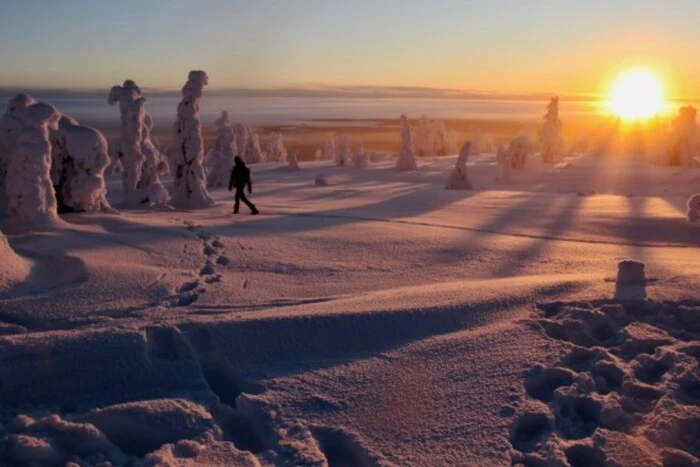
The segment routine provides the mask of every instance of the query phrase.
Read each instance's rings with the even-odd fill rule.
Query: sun
[[[649,118],[667,111],[668,107],[663,83],[660,77],[652,71],[647,69],[634,69],[626,71],[619,75],[611,90],[606,103],[607,110],[613,114],[624,119],[633,120],[640,120]]]

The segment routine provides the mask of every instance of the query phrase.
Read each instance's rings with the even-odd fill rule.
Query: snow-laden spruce
[[[674,120],[669,153],[669,163],[674,164],[678,163],[684,167],[689,167],[698,165],[696,158],[699,150],[698,146],[699,142],[697,122],[697,109],[692,106],[684,106],[679,109],[679,114]]]
[[[471,142],[467,141],[463,145],[455,165],[448,178],[445,188],[449,190],[470,190],[473,188],[468,176],[467,169],[467,163],[471,149]]]
[[[364,147],[362,142],[357,142],[353,148],[352,161],[355,167],[360,169],[365,168],[369,166],[369,155],[364,151]]]
[[[267,136],[266,145],[266,162],[286,162],[288,157],[287,150],[285,147],[282,134],[278,132],[272,132]]]
[[[511,140],[507,148],[508,158],[510,160],[512,168],[524,168],[533,151],[533,144],[531,139],[526,135],[521,135]]]
[[[553,97],[548,105],[548,110],[544,117],[544,124],[540,132],[541,150],[541,155],[543,162],[549,163],[553,162],[561,155],[564,146],[561,132],[562,128],[562,123],[559,117],[559,97]]]
[[[169,196],[167,191],[163,186],[160,177],[166,175],[168,171],[168,165],[164,155],[160,152],[152,140],[150,135],[153,124],[150,116],[145,109],[146,99],[138,86],[132,80],[126,80],[122,86],[113,86],[108,97],[108,104],[113,105],[119,103],[121,118],[120,138],[116,152],[117,156],[115,167],[122,176],[125,203],[132,205],[145,203],[160,204],[167,203]]]
[[[41,103],[35,103],[26,108],[21,114],[22,127],[15,145],[14,150],[8,165],[8,171],[12,176],[7,177],[7,187],[9,226],[12,231],[47,230],[58,226],[60,222],[57,211],[57,203],[50,173],[51,169],[52,151],[49,129],[57,129],[61,114],[55,107]]]
[[[335,160],[336,147],[336,143],[335,141],[336,137],[335,133],[332,132],[327,134],[325,140],[325,144],[323,154],[323,160]]]
[[[471,154],[475,156],[483,154],[491,154],[495,152],[495,146],[492,135],[488,133],[484,133],[480,128],[471,126],[469,130],[472,144],[471,150]]]
[[[402,115],[400,119],[401,129],[401,145],[398,160],[395,168],[400,171],[408,171],[417,170],[417,166],[413,149],[414,144],[411,132],[411,128],[408,119],[405,115]]]
[[[498,180],[503,183],[508,183],[512,182],[512,165],[511,154],[508,150],[508,146],[502,143],[497,150],[496,159],[499,170],[498,175]]]
[[[15,146],[24,125],[21,117],[26,108],[35,103],[33,97],[23,94],[19,94],[10,100],[7,105],[4,113],[0,119],[0,216],[6,214],[7,210],[6,177],[8,165],[14,153]]]
[[[339,135],[335,140],[336,144],[335,151],[335,161],[336,165],[341,166],[345,166],[349,160],[350,152],[348,137],[345,135]]]
[[[288,165],[289,170],[294,171],[299,171],[300,169],[298,159],[298,150],[294,150],[289,158]]]
[[[236,144],[237,155],[238,155],[243,159],[246,164],[252,164],[264,162],[265,158],[260,146],[258,135],[253,132],[249,127],[240,123],[236,123],[233,127]]]
[[[72,118],[62,114],[59,120],[57,128],[50,132],[52,147],[52,155],[51,176],[57,200],[59,212],[85,212],[112,211],[107,198],[107,191],[104,179],[104,173],[110,162],[107,139],[99,131],[91,127],[82,125]]]
[[[315,154],[315,160],[317,160],[318,161],[323,160],[323,153],[321,149],[316,149]]]
[[[696,223],[700,218],[700,194],[693,194],[687,202],[687,218],[690,223]]]
[[[234,164],[234,159],[237,154],[236,140],[234,130],[230,123],[228,111],[222,111],[221,115],[215,122],[217,133],[215,145],[209,152],[207,156],[207,183],[208,187],[227,187]]]
[[[174,206],[189,208],[206,208],[215,205],[214,201],[208,193],[206,185],[206,176],[204,168],[204,157],[203,142],[199,117],[199,102],[201,98],[204,86],[208,84],[208,78],[206,72],[197,70],[189,73],[187,81],[182,89],[182,99],[178,106],[177,119],[174,125],[174,139],[171,151],[171,165],[174,170],[174,192],[172,202]]]
[[[454,135],[447,131],[446,124],[442,121],[429,119],[424,113],[419,120],[417,134],[415,140],[415,146],[414,151],[417,155],[426,156],[431,156],[451,154],[456,153],[456,139]]]

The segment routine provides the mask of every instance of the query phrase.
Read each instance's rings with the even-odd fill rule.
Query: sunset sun
[[[609,112],[621,118],[633,120],[645,119],[665,112],[667,108],[664,85],[660,77],[652,71],[645,69],[634,69],[623,72],[616,80],[608,96],[606,107]]]

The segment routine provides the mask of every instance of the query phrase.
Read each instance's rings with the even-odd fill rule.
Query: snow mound
[[[465,142],[461,150],[454,169],[451,171],[445,188],[449,190],[471,190],[473,187],[468,177],[466,164],[471,151],[471,142]]]
[[[314,185],[317,186],[328,186],[329,184],[326,178],[321,175],[318,175],[314,180]]]
[[[3,258],[0,262],[0,295],[4,292],[9,290],[14,286],[23,282],[29,274],[30,268],[30,264],[25,260],[19,256],[13,251],[4,235],[0,231],[0,258]]]
[[[696,223],[700,217],[700,194],[695,194],[689,198],[687,202],[687,218],[690,223]]]
[[[187,208],[205,208],[212,207],[215,203],[207,191],[204,164],[203,142],[199,117],[199,102],[201,98],[204,86],[208,84],[208,75],[203,71],[191,71],[185,84],[182,89],[182,99],[178,106],[177,119],[174,125],[174,137],[173,148],[171,152],[171,164],[173,168],[175,190],[172,201],[174,205]]]
[[[513,420],[510,436],[514,464],[537,465],[553,465],[566,459],[569,465],[619,465],[637,461],[645,465],[696,465],[700,456],[700,383],[697,360],[700,356],[700,302],[609,301],[541,304],[537,308],[538,317],[534,321],[547,336],[566,345],[563,357],[555,364],[536,364],[523,377],[524,390],[528,397]]]

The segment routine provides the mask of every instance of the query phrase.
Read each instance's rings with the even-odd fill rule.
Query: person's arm
[[[236,168],[232,169],[229,183],[228,190],[231,192],[234,184],[234,177],[235,169]]]

